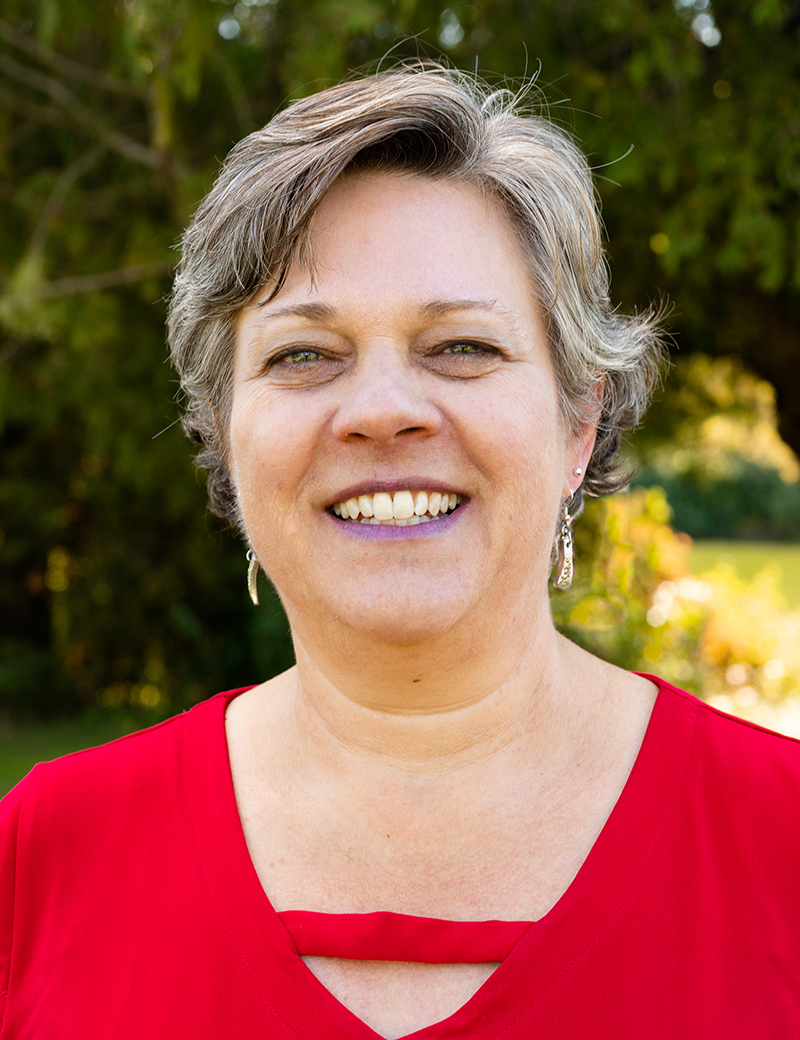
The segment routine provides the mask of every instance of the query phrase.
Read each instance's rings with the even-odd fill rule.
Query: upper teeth
[[[388,523],[398,523],[411,525],[429,521],[454,509],[461,503],[461,496],[449,493],[403,490],[391,494],[383,492],[358,496],[332,505],[333,512],[342,519],[357,520],[373,524]]]

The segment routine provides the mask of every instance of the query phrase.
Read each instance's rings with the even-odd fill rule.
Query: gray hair
[[[293,260],[309,260],[308,237],[315,210],[339,177],[360,172],[392,171],[465,182],[498,199],[505,208],[529,258],[533,284],[544,313],[564,418],[573,427],[586,419],[597,420],[598,390],[602,388],[597,440],[571,513],[580,512],[582,491],[595,496],[619,490],[628,481],[616,462],[623,432],[639,424],[658,374],[663,353],[655,311],[624,317],[611,306],[597,201],[587,160],[566,133],[542,117],[525,110],[520,97],[445,67],[417,64],[346,82],[294,103],[235,146],[185,234],[168,320],[170,348],[185,397],[184,430],[203,447],[196,462],[207,471],[211,510],[241,525],[227,464],[236,320],[241,308],[266,285],[277,295]]]

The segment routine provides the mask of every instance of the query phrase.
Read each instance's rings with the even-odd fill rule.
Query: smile
[[[391,494],[383,492],[358,496],[335,504],[331,508],[334,514],[343,520],[369,525],[392,526],[412,526],[429,522],[453,512],[463,502],[460,495],[448,493],[402,490]]]

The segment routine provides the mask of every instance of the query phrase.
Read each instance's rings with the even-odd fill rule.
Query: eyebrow
[[[516,321],[515,316],[511,309],[501,304],[497,300],[489,299],[456,298],[452,299],[433,300],[423,306],[421,310],[432,317],[443,316],[454,311],[469,310],[477,310],[496,313]]]
[[[326,304],[309,302],[283,306],[269,311],[263,310],[264,304],[259,305],[260,314],[259,321],[269,321],[288,316],[303,317],[313,321],[330,321],[335,317],[336,311],[334,307]]]
[[[427,317],[440,317],[454,312],[468,310],[478,310],[486,312],[494,312],[516,323],[516,317],[510,309],[491,299],[456,298],[432,300],[422,305],[421,310]],[[336,308],[330,304],[308,302],[288,305],[268,311],[261,310],[259,321],[270,321],[289,316],[301,317],[311,321],[324,322],[334,320],[337,315]]]

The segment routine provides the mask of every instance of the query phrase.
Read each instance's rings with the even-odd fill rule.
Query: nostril
[[[366,380],[352,388],[340,402],[333,419],[333,432],[336,437],[350,443],[359,443],[365,439],[385,446],[400,437],[423,438],[436,433],[441,427],[442,418],[438,408],[422,394],[416,393],[413,387],[405,385],[401,379],[389,382],[389,375],[382,370],[377,384]]]

